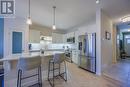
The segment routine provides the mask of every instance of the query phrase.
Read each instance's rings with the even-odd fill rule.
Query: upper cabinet
[[[71,32],[64,35],[64,42],[67,43],[75,43],[75,32]]]
[[[52,43],[63,43],[63,34],[56,33],[52,33]]]
[[[29,42],[32,43],[40,43],[40,31],[36,30],[31,30],[30,28],[29,33]]]

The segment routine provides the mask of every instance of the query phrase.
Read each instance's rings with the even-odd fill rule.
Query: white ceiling
[[[100,0],[101,2],[100,3],[103,10],[112,18],[114,22],[119,23],[120,18],[122,18],[122,17],[130,15],[130,0]]]
[[[96,5],[95,0],[55,0],[55,3],[54,0],[31,0],[31,14],[33,22],[33,23],[48,27],[51,27],[53,23],[53,11],[52,6],[55,4],[57,6],[56,11],[56,25],[58,29],[70,29],[74,27],[78,26],[86,22],[88,22],[93,19],[95,19],[96,15]],[[100,3],[102,8],[115,22],[119,21],[120,18],[124,16],[130,15],[130,0],[99,0],[101,1]],[[16,2],[16,15],[22,17],[27,17],[28,13],[28,0],[15,0]]]
[[[57,9],[56,7],[56,25],[58,29],[70,29],[74,27],[84,23],[91,20],[91,19],[95,17],[96,13],[96,9],[95,0],[54,0],[56,1],[52,0],[31,0],[31,14],[33,22],[34,23],[49,27],[51,27],[53,23],[53,11],[52,6],[55,5],[56,5]],[[28,13],[28,9],[27,11],[28,8],[27,6],[28,1],[26,0],[16,0],[16,11],[17,15],[21,16],[25,15],[26,17]],[[18,4],[19,3],[21,4]],[[17,8],[18,7],[20,8]]]

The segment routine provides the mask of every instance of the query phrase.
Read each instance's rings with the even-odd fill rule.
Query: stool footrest
[[[53,70],[58,70],[60,68],[56,68]],[[54,69],[50,70],[50,71],[54,71],[52,70]]]
[[[54,78],[59,76],[63,78],[61,79],[64,79],[66,81],[62,76],[64,74],[66,74],[66,72],[64,72],[58,75],[54,76]],[[50,79],[54,79],[52,78],[47,78]]]
[[[38,74],[36,74],[34,75],[22,78],[20,79],[26,79],[31,77],[38,76]]]
[[[39,83],[36,83],[27,87],[31,87],[37,85],[37,84],[40,85]]]

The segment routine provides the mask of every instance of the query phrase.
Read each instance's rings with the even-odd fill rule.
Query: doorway
[[[130,31],[130,25],[129,28],[126,28],[127,24],[126,25],[122,24],[124,25],[117,26],[115,27],[116,31],[116,33],[114,33],[115,37],[114,38],[116,39],[114,45],[116,45],[116,51],[115,49],[116,53],[116,56],[114,58],[116,59],[113,59],[117,61],[107,67],[104,71],[103,74],[104,75],[108,77],[118,81],[122,83],[125,83],[126,85],[129,84],[130,74],[130,33],[129,29]],[[130,87],[130,86],[126,86],[126,87]]]
[[[128,58],[130,57],[130,32],[124,32],[123,35],[123,48],[125,53],[125,57]]]

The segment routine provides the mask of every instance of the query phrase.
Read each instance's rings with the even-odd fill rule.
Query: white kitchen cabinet
[[[63,37],[63,43],[67,43],[67,34],[64,34]]]
[[[29,42],[32,43],[40,43],[40,31],[36,30],[31,30],[30,28],[29,33]]]
[[[53,33],[52,36],[52,43],[63,43],[63,34],[55,33]]]
[[[72,61],[76,64],[78,64],[78,52],[76,50],[72,50]]]

